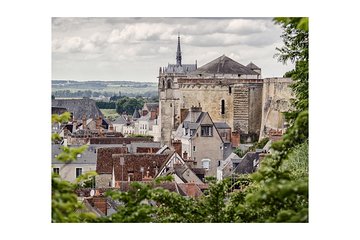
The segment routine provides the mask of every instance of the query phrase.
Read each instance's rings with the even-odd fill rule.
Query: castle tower
[[[173,134],[180,123],[180,95],[178,82],[178,78],[185,77],[190,72],[196,70],[196,64],[182,64],[182,55],[181,50],[180,35],[178,35],[177,47],[176,56],[176,64],[168,64],[168,66],[163,68],[159,72],[158,88],[159,94],[159,122],[161,129],[161,143],[170,146],[171,144],[171,139]]]

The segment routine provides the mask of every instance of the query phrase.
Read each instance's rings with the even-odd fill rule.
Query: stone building
[[[181,155],[184,160],[189,161],[193,161],[193,166],[191,167],[205,169],[205,176],[216,176],[216,169],[220,161],[227,157],[227,155],[231,153],[230,142],[225,142],[223,137],[220,134],[210,116],[209,113],[202,111],[201,107],[191,107],[189,112],[183,122],[179,126],[173,139],[181,141]],[[230,153],[226,150],[230,149]]]
[[[263,92],[264,80],[261,76],[261,69],[252,62],[245,66],[224,55],[198,68],[197,63],[193,64],[182,64],[181,59],[180,37],[178,37],[176,60],[176,64],[170,64],[166,67],[160,68],[158,80],[159,101],[160,105],[159,117],[162,144],[166,144],[170,146],[176,129],[182,121],[191,107],[201,105],[203,111],[208,112],[214,122],[225,122],[230,126],[232,134],[239,134],[242,142],[250,142],[257,141],[260,136],[263,110]],[[279,84],[284,85],[280,78],[278,78]],[[288,88],[286,83],[283,88]]]
[[[178,37],[178,42],[177,61],[175,65],[168,64],[168,67],[160,68],[158,89],[159,89],[161,137],[164,144],[170,144],[174,131],[182,121],[188,110],[191,106],[197,106],[201,104],[202,110],[209,113],[214,122],[225,122],[231,127],[231,131],[240,133],[241,138],[246,138],[251,137],[251,140],[256,140],[260,133],[263,79],[261,77],[261,69],[251,62],[247,67],[224,55],[210,62],[197,69],[197,63],[193,64],[181,64],[180,37]]]

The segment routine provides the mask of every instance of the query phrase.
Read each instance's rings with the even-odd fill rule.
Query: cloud
[[[116,79],[115,75],[127,71],[128,75],[134,74],[134,79],[139,76],[144,79],[157,79],[152,75],[157,73],[158,67],[167,65],[167,63],[174,63],[177,44],[177,35],[180,31],[183,57],[183,63],[194,63],[197,58],[199,66],[204,64],[224,54],[243,64],[256,60],[271,59],[267,62],[263,61],[269,67],[274,60],[275,46],[281,46],[281,28],[273,24],[270,18],[142,18],[52,18],[52,48],[54,63],[56,67],[56,74],[66,75],[87,76],[91,78],[95,71],[101,71],[104,76],[108,74],[112,79]],[[133,73],[128,69],[139,69]],[[85,71],[87,64],[91,70]]]

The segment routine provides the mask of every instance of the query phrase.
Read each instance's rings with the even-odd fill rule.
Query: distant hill
[[[157,96],[157,82],[145,82],[123,81],[87,81],[65,80],[52,80],[52,94],[56,97],[98,97],[102,95],[108,97],[116,95],[131,96],[135,96],[140,95],[146,97],[152,97]]]

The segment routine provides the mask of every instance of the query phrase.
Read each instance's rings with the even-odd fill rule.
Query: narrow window
[[[233,93],[232,92],[232,89],[230,85],[229,87],[229,94]]]
[[[210,159],[204,159],[200,162],[202,162],[202,168],[207,169],[207,171],[210,167]]]
[[[225,100],[221,100],[221,114],[225,114]]]
[[[196,151],[196,147],[194,145],[193,147],[193,151],[195,152]]]
[[[59,168],[53,168],[53,173],[58,174],[59,174]]]
[[[167,88],[170,89],[171,89],[171,81],[169,79],[167,82]]]
[[[82,173],[82,168],[76,168],[76,178],[78,178]]]

